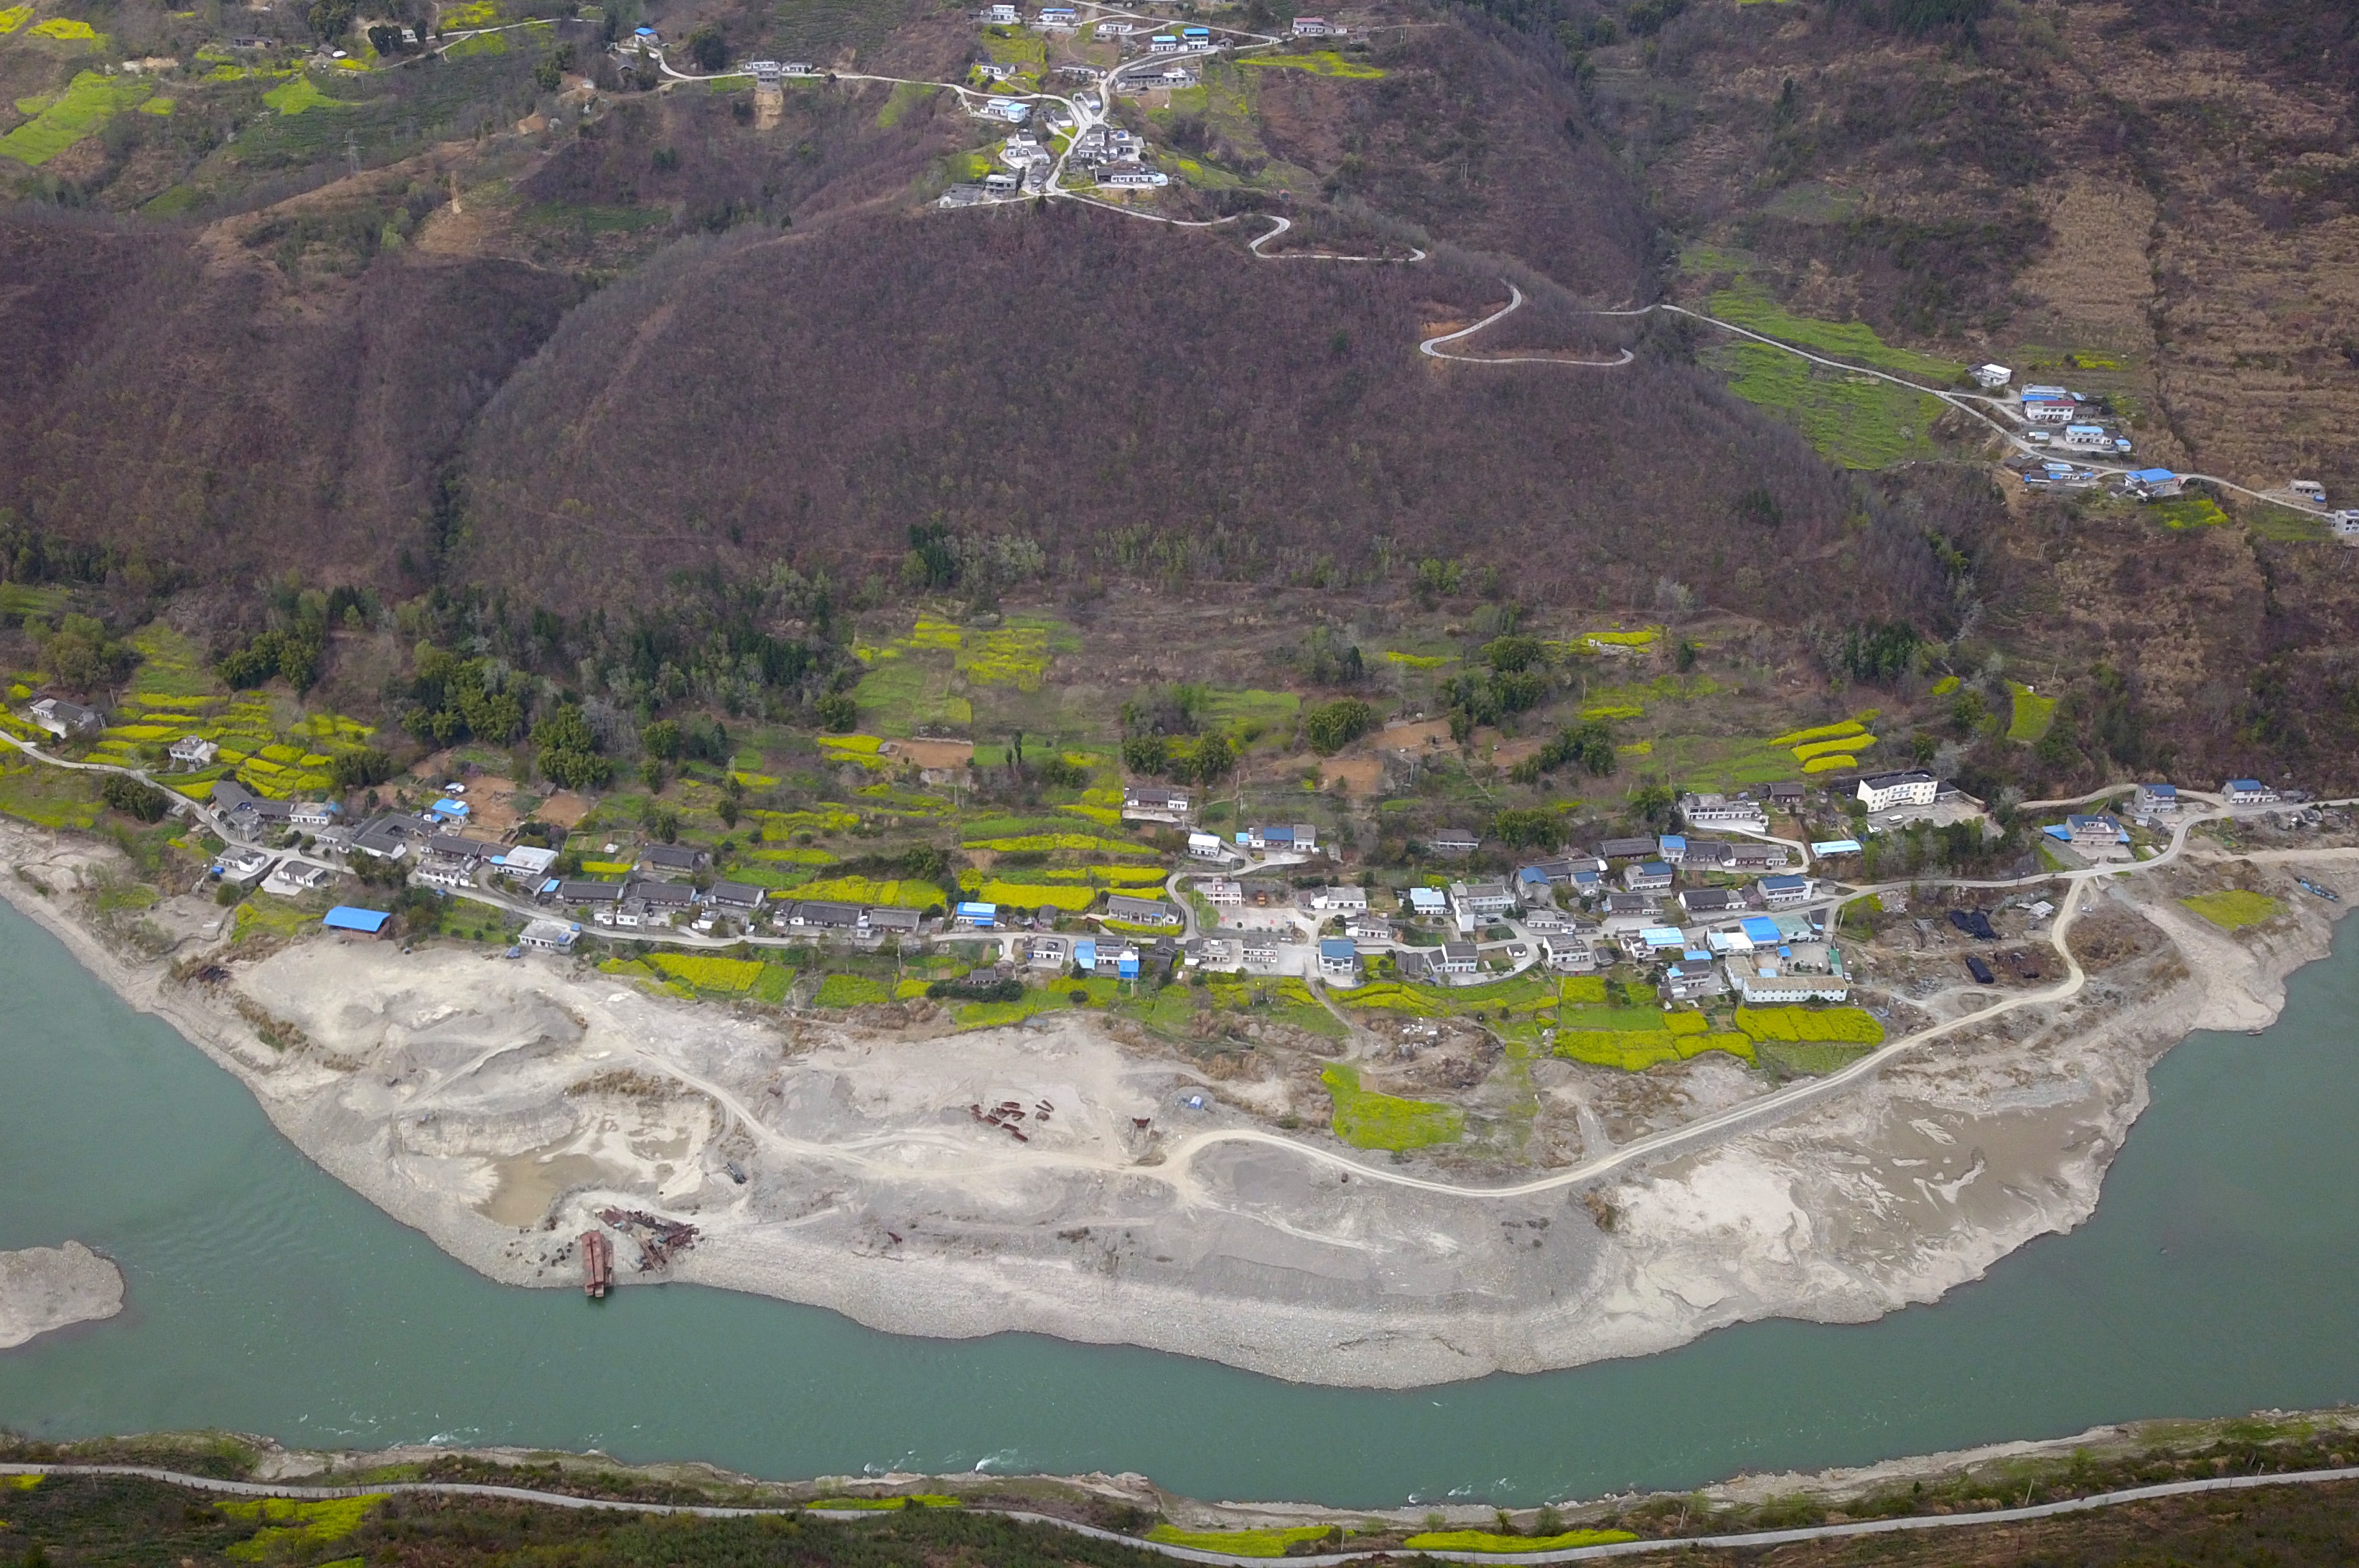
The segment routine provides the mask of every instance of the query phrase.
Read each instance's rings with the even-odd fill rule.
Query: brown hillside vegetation
[[[1603,604],[1651,601],[1658,575],[1713,596],[1734,595],[1745,567],[1757,601],[1821,578],[1861,612],[1880,607],[1875,574],[1838,570],[1843,495],[1797,439],[1751,415],[1692,371],[1644,362],[1616,370],[1495,371],[1422,360],[1415,345],[1436,321],[1468,321],[1506,300],[1501,281],[1468,261],[1386,269],[1273,264],[1248,256],[1234,237],[1152,227],[1082,208],[866,220],[766,242],[689,247],[584,305],[487,409],[471,445],[463,573],[567,584],[576,603],[636,598],[651,571],[716,566],[734,573],[781,554],[840,556],[890,569],[912,521],[1031,535],[1072,568],[1259,578],[1362,575],[1378,556],[1452,555],[1516,568],[1524,593]],[[1733,537],[1732,503],[1762,483],[1779,495],[1786,523],[1774,539]]]

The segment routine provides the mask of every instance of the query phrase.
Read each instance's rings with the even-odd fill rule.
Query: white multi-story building
[[[1920,771],[1908,771],[1872,776],[1861,779],[1857,787],[1857,797],[1872,813],[1904,805],[1931,805],[1939,791],[1939,783],[1930,774]]]

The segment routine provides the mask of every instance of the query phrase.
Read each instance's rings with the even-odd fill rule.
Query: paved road
[[[2017,1508],[1939,1515],[1918,1515],[1791,1529],[1624,1542],[1516,1554],[1440,1550],[1421,1552],[1428,1559],[1471,1563],[1553,1564],[1708,1550],[1750,1550],[1817,1541],[2019,1523],[2172,1497],[2283,1486],[2327,1485],[2359,1479],[2359,1466],[2334,1469],[2213,1477],[2171,1482]],[[0,1475],[103,1475],[133,1476],[217,1495],[312,1500],[408,1494],[484,1497],[577,1510],[729,1519],[786,1514],[853,1525],[878,1518],[874,1510],[742,1507],[655,1503],[579,1497],[512,1486],[469,1483],[392,1482],[369,1486],[314,1486],[233,1481],[147,1466],[0,1464]],[[1160,1542],[1050,1516],[1013,1509],[974,1508],[1023,1523],[1045,1526],[1212,1568],[1265,1568],[1269,1561]],[[1338,1568],[1368,1561],[1370,1553],[1335,1552],[1290,1557],[1286,1562],[1311,1568]]]
[[[1549,364],[1612,369],[1633,362],[1636,354],[1629,349],[1621,350],[1617,358],[1603,361],[1573,359],[1546,354],[1483,356],[1448,353],[1443,346],[1473,336],[1522,307],[1526,299],[1519,288],[1509,282],[1510,299],[1506,305],[1468,327],[1424,340],[1419,343],[1419,352],[1428,357],[1477,365]]]

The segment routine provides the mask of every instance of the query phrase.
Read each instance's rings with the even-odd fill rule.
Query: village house
[[[1124,820],[1155,822],[1176,825],[1184,824],[1190,811],[1191,797],[1188,791],[1158,786],[1135,785],[1125,788],[1121,813]]]
[[[1760,801],[1742,797],[1730,797],[1718,794],[1689,794],[1681,801],[1682,817],[1690,828],[1696,829],[1712,826],[1743,828],[1756,831],[1767,831],[1767,813]]]
[[[570,952],[578,941],[582,931],[579,924],[537,918],[528,923],[516,940],[520,947],[541,951]]]
[[[624,883],[598,880],[569,879],[559,883],[555,896],[556,901],[570,906],[610,908],[619,902],[624,895]]]
[[[2180,802],[2175,786],[2165,781],[2138,784],[2134,800],[2134,812],[2139,815],[2153,815],[2178,811]]]
[[[789,926],[800,930],[847,934],[856,931],[863,922],[865,912],[860,906],[835,901],[809,900],[797,902],[788,917]]]
[[[1209,971],[1226,971],[1234,969],[1241,962],[1239,944],[1232,940],[1218,938],[1193,939],[1183,944],[1183,961]]]
[[[1574,922],[1567,916],[1552,908],[1541,907],[1530,910],[1523,919],[1523,924],[1527,931],[1537,933],[1574,930]]]
[[[216,779],[208,795],[212,805],[238,831],[250,832],[287,824],[293,810],[287,802],[258,796],[235,779]],[[403,833],[408,832],[408,824],[402,822]],[[397,818],[379,821],[400,822]]]
[[[1667,965],[1662,988],[1665,995],[1675,1000],[1689,1001],[1721,994],[1727,988],[1719,965],[1708,959],[1683,957]]]
[[[1688,853],[1687,841],[1683,835],[1674,834],[1658,835],[1657,842],[1657,858],[1676,869],[1686,862]]]
[[[1158,54],[1178,52],[1181,48],[1181,42],[1177,35],[1158,34],[1150,37],[1147,48],[1148,54]]]
[[[1723,873],[1734,875],[1754,875],[1784,867],[1788,859],[1788,849],[1783,844],[1762,841],[1717,842],[1710,846],[1709,859],[1703,863]],[[1690,845],[1690,864],[1697,864],[1696,845]]]
[[[1843,1002],[1849,999],[1849,982],[1837,975],[1778,973],[1779,964],[1755,960],[1738,960],[1728,965],[1742,999],[1750,1005],[1788,1005],[1810,1001]]]
[[[60,738],[74,738],[95,735],[104,729],[103,715],[89,708],[60,698],[42,698],[33,702],[29,710],[33,722],[41,728]]]
[[[1363,911],[1347,917],[1344,934],[1356,942],[1380,943],[1395,941],[1397,929],[1394,922],[1387,917]]]
[[[261,880],[274,864],[274,857],[261,850],[233,846],[223,851],[213,866],[214,875],[223,882],[238,886],[249,886]]]
[[[1671,866],[1660,861],[1650,861],[1630,865],[1625,870],[1625,886],[1631,892],[1658,892],[1669,890],[1673,886],[1674,875]]]
[[[1807,786],[1798,781],[1781,781],[1769,785],[1767,791],[1769,803],[1774,810],[1789,814],[1799,811],[1807,799]]]
[[[1298,38],[1317,38],[1341,36],[1346,29],[1318,16],[1299,16],[1292,20],[1291,35]]]
[[[1318,963],[1322,978],[1356,984],[1360,974],[1360,959],[1356,947],[1349,938],[1323,938],[1319,942]]]
[[[198,735],[188,735],[173,743],[168,751],[169,759],[177,766],[200,768],[212,765],[218,756],[219,747],[217,743]]]
[[[639,858],[637,870],[650,877],[668,879],[691,876],[711,866],[712,855],[709,851],[693,845],[655,844],[645,847]]]
[[[343,813],[341,805],[332,800],[315,800],[293,804],[289,809],[288,820],[292,826],[318,829],[335,826]]]
[[[1653,917],[1658,900],[1641,892],[1622,891],[1607,894],[1603,912],[1609,920],[1626,921],[1634,919]]]
[[[1408,888],[1406,893],[1413,913],[1419,916],[1433,916],[1446,913],[1448,907],[1448,897],[1441,889],[1419,886]]]
[[[1327,887],[1310,891],[1309,908],[1331,913],[1354,913],[1366,911],[1370,906],[1367,889],[1363,887],[1342,885]]]
[[[1228,850],[1218,834],[1193,831],[1189,836],[1188,853],[1191,857],[1212,861],[1220,861],[1225,858]]]
[[[1931,805],[1939,791],[1939,785],[1930,774],[1920,771],[1904,771],[1864,777],[1857,783],[1857,797],[1872,814],[1901,805]]]
[[[988,25],[1009,26],[1017,24],[1019,17],[1017,6],[1013,4],[993,4],[984,6],[977,14],[977,19]]]
[[[1777,908],[1806,902],[1813,896],[1814,886],[1811,878],[1798,875],[1778,875],[1761,877],[1747,890],[1747,901],[1763,907]]]
[[[629,884],[625,896],[625,902],[636,902],[645,908],[649,923],[669,923],[681,913],[692,908],[696,902],[695,891],[686,885],[650,880],[640,880]]]
[[[1241,942],[1242,963],[1249,969],[1275,969],[1280,962],[1281,947],[1274,936],[1263,934],[1244,937]]]
[[[1987,391],[1995,391],[2005,388],[2011,380],[2013,372],[2010,367],[1992,363],[1987,363],[1973,367],[1970,373],[1977,386]]]
[[[1481,838],[1479,833],[1462,828],[1444,828],[1436,831],[1427,841],[1428,847],[1437,855],[1458,855],[1473,854],[1480,847]]]
[[[961,901],[952,909],[952,927],[958,929],[989,930],[996,928],[997,909],[995,904],[977,901]]]
[[[1678,900],[1690,917],[1701,918],[1724,914],[1742,907],[1743,899],[1734,890],[1723,887],[1689,888],[1678,894]]]
[[[1028,940],[1025,948],[1027,965],[1034,968],[1062,969],[1069,960],[1070,943],[1066,938],[1055,935],[1037,935]]]
[[[473,884],[475,861],[472,858],[429,852],[421,857],[410,875],[419,883],[448,889],[465,887]]]
[[[2231,807],[2264,805],[2277,803],[2281,798],[2277,790],[2256,779],[2239,779],[2228,780],[2222,790],[2224,802]]]
[[[1539,950],[1546,968],[1558,973],[1587,973],[1598,968],[1597,956],[1590,942],[1583,936],[1569,933],[1554,933],[1539,938]]]
[[[1504,914],[1515,907],[1515,896],[1506,885],[1494,882],[1469,884],[1458,882],[1452,884],[1450,890],[1451,901],[1458,920],[1463,925],[1478,924],[1486,918]]]
[[[1441,975],[1456,977],[1469,977],[1477,974],[1479,969],[1479,951],[1473,942],[1457,941],[1444,942],[1438,952],[1428,956],[1432,972]]]
[[[1309,853],[1317,849],[1317,830],[1312,824],[1297,824],[1252,827],[1239,836],[1239,842],[1256,851],[1266,851]]]
[[[924,918],[919,910],[903,908],[878,906],[864,910],[862,934],[872,939],[880,940],[915,934],[919,931]]]
[[[766,891],[759,886],[723,880],[714,882],[709,895],[710,902],[717,911],[743,920],[750,920],[760,912],[766,898]]]
[[[1106,914],[1109,919],[1133,923],[1158,926],[1179,926],[1183,922],[1179,911],[1170,904],[1162,900],[1115,893],[1108,895]]]
[[[2076,848],[2111,849],[2119,845],[2125,836],[2119,822],[2110,815],[2069,815],[2065,824],[2070,840]]]
[[[1207,900],[1216,906],[1229,906],[1241,905],[1245,899],[1245,890],[1242,883],[1230,878],[1211,878],[1198,883],[1198,889]]]
[[[1654,837],[1607,838],[1602,844],[1600,850],[1601,856],[1608,861],[1653,858],[1657,854],[1658,844]]]

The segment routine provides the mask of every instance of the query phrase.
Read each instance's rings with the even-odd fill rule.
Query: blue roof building
[[[392,917],[386,912],[349,906],[337,906],[327,912],[323,919],[323,925],[330,930],[345,931],[373,935],[379,934]]]
[[[980,929],[991,929],[995,925],[996,905],[992,903],[963,901],[955,906],[954,923]]]
[[[1739,921],[1740,928],[1747,938],[1757,946],[1773,945],[1781,940],[1779,929],[1774,920],[1762,916],[1749,916]]]

